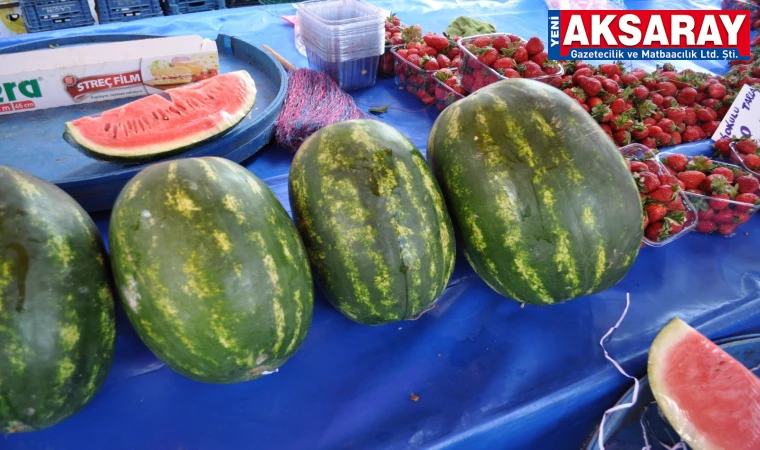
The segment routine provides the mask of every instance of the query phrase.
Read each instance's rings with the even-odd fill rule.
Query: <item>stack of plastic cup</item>
[[[344,89],[356,89],[375,85],[379,57],[384,53],[385,34],[383,22],[385,19],[383,11],[362,0],[313,0],[298,4],[297,19],[299,24],[302,42],[305,45],[310,68],[326,72]]]

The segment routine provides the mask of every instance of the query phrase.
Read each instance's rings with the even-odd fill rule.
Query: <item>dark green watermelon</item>
[[[177,372],[197,380],[215,383],[231,383],[249,380],[275,370],[294,354],[306,337],[313,311],[313,284],[303,244],[288,214],[267,186],[243,167],[222,158],[194,158],[155,164],[143,170],[126,185],[114,206],[110,227],[111,259],[119,292],[128,317],[140,337],[157,356]]]
[[[614,285],[626,274],[637,255],[642,240],[641,205],[637,189],[618,149],[593,119],[573,100],[557,89],[533,80],[513,79],[492,84],[447,108],[436,121],[429,137],[428,156],[446,198],[467,257],[476,272],[496,291],[521,302],[537,304],[550,304],[602,291]]]
[[[0,166],[0,434],[44,429],[67,418],[89,402],[101,387],[110,369],[114,350],[115,330],[114,305],[107,259],[101,237],[91,218],[72,198],[55,186],[18,170]]]
[[[455,245],[452,226],[439,188],[425,160],[412,143],[392,127],[373,120],[354,120],[328,126],[308,138],[298,150],[290,170],[290,203],[315,273],[329,300],[339,311],[354,321],[374,325],[414,318],[426,311],[443,292],[452,273],[455,256]]]

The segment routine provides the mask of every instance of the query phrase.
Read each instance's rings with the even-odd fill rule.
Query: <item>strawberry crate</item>
[[[661,247],[673,242],[696,228],[698,220],[696,208],[691,204],[683,191],[677,191],[673,202],[667,203],[657,201],[648,194],[641,194],[643,207],[642,216],[645,227],[645,233],[643,241],[646,245],[654,247]],[[647,172],[654,173],[657,178],[656,184],[660,185],[661,177],[669,175],[668,171],[657,159],[657,152],[641,144],[630,144],[619,150],[630,163],[636,162],[647,163]],[[636,181],[640,191],[645,191],[648,181],[642,172],[634,172],[633,176]],[[654,214],[665,216],[651,221],[649,213]],[[655,211],[663,206],[665,211]]]
[[[686,169],[691,172],[699,172],[703,175],[691,173],[698,176],[694,182],[689,181],[684,172],[678,174],[679,179],[689,183],[685,192],[686,198],[697,212],[698,223],[695,230],[705,234],[716,233],[726,236],[733,236],[737,228],[748,221],[754,213],[760,209],[760,181],[750,173],[737,165],[712,160],[704,156],[691,157],[689,164]],[[658,161],[665,171],[673,171],[668,166],[668,159],[676,154],[668,152],[659,153]],[[708,186],[714,191],[719,188],[726,194],[718,198],[706,192]],[[723,179],[716,179],[719,174]]]
[[[440,112],[442,111],[451,104],[465,97],[467,93],[459,92],[450,86],[437,75],[441,72],[440,71],[435,74],[433,78],[435,82],[435,98],[436,112]],[[454,73],[453,78],[458,80],[455,70]]]
[[[225,9],[225,0],[162,0],[162,5],[165,15],[175,15],[199,12],[212,11],[212,10]]]
[[[124,22],[147,18],[164,16],[159,0],[96,0],[95,5],[99,20],[103,24],[117,22]]]
[[[404,46],[402,45],[391,47],[391,51],[394,57],[394,69],[396,84],[404,89],[408,92],[418,97],[421,101],[427,105],[432,105],[435,101],[435,91],[436,83],[434,75],[438,70],[425,70],[413,64],[398,54],[397,51]]]
[[[509,78],[522,78],[517,66],[513,69],[505,69],[500,73],[485,64],[468,48],[472,45],[476,45],[478,49],[484,47],[479,44],[487,42],[489,46],[493,43],[497,53],[503,49],[507,49],[529,42],[517,36],[507,33],[494,33],[492,34],[478,35],[460,39],[457,43],[460,50],[460,70],[462,86],[471,93],[487,85]],[[560,77],[565,73],[562,65],[557,64],[555,68],[556,72],[549,74],[545,72],[541,75],[525,77],[545,82],[547,82],[553,78]],[[501,73],[506,73],[506,76]]]
[[[94,25],[94,19],[91,13],[89,4],[87,0],[21,0],[20,4],[28,33],[32,33],[85,26]]]

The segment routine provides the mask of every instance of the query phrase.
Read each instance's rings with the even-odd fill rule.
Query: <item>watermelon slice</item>
[[[73,142],[87,154],[99,160],[119,162],[142,162],[172,155],[220,134],[231,128],[243,119],[253,107],[256,97],[255,82],[246,70],[216,76],[188,86],[168,90],[162,95],[151,95],[114,109],[106,111],[97,117],[85,117],[66,123],[66,139]]]
[[[693,450],[760,450],[760,380],[753,373],[708,339],[676,317],[662,329],[654,341],[649,351],[648,374],[652,390],[659,407],[675,430]]]

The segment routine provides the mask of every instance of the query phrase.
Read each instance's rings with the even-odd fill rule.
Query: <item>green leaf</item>
[[[466,37],[483,34],[488,34],[496,32],[495,26],[486,22],[477,20],[464,16],[460,16],[452,21],[449,26],[445,31],[446,35],[451,38],[458,37]]]
[[[369,108],[369,112],[373,114],[382,114],[387,112],[389,108],[388,104],[383,106]]]

